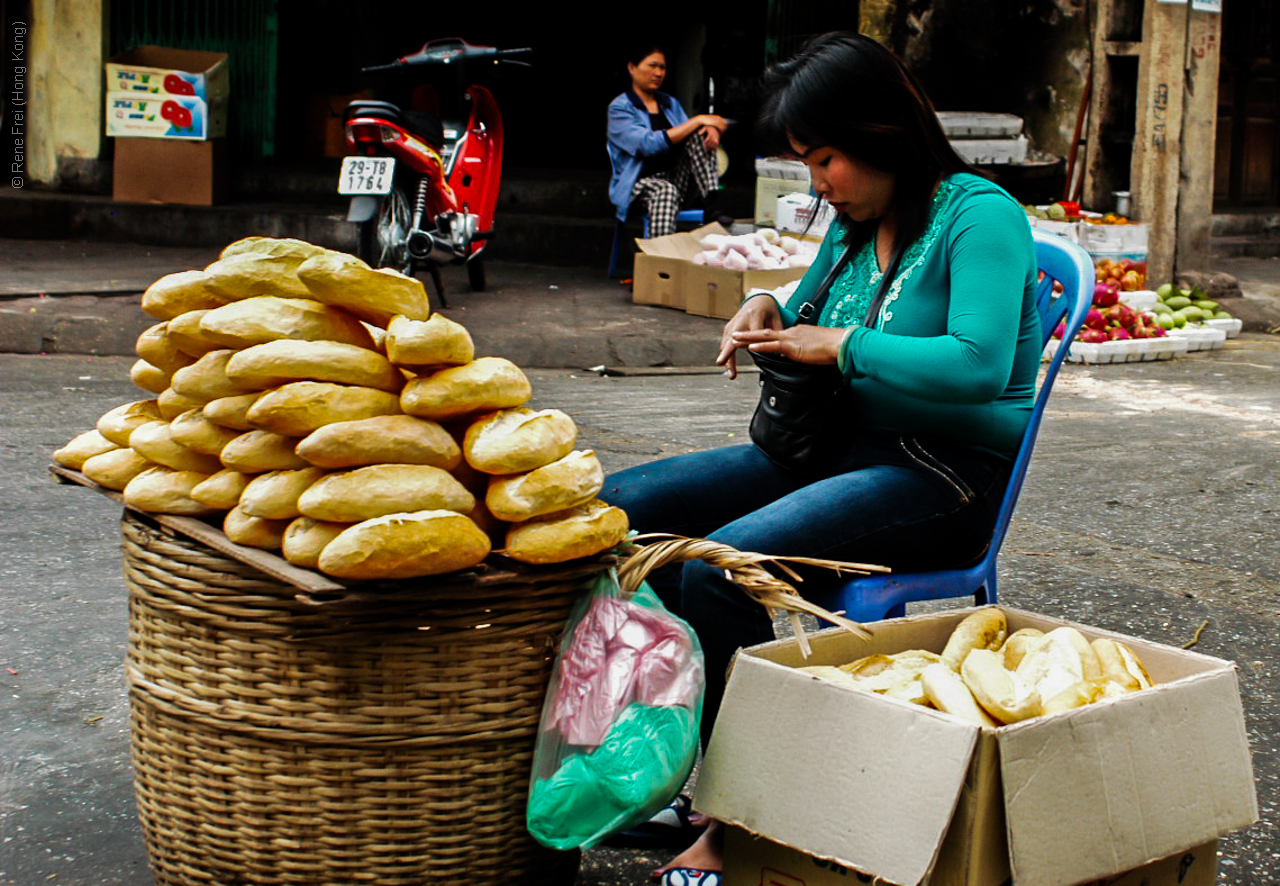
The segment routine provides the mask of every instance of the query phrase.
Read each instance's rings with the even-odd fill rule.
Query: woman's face
[[[651,92],[659,89],[665,77],[666,71],[665,55],[660,52],[654,52],[647,56],[638,64],[628,63],[628,70],[632,78],[634,87],[639,91]]]
[[[883,217],[891,205],[895,179],[893,174],[876,168],[833,147],[825,145],[807,146],[790,139],[793,150],[806,164],[810,172],[814,191],[836,210],[859,222]]]

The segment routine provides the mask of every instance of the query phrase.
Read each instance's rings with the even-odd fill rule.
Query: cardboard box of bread
[[[122,495],[126,504],[145,511],[209,519],[237,544],[278,552],[291,563],[345,579],[398,579],[440,574],[475,566],[495,549],[525,563],[544,564],[590,556],[615,546],[628,531],[625,513],[596,499],[604,474],[593,451],[575,449],[577,430],[572,418],[558,409],[530,409],[531,384],[519,367],[499,356],[477,356],[466,328],[429,309],[423,283],[388,269],[373,269],[359,259],[296,240],[250,237],[233,243],[207,268],[166,275],[144,292],[142,308],[160,321],[139,337],[131,379],[150,396],[112,408],[91,428],[54,453],[55,461]]]
[[[1216,839],[1259,818],[1250,757],[1234,664],[1215,658],[1005,607],[954,610],[875,623],[869,639],[836,629],[811,636],[813,654],[806,661],[794,639],[765,644],[739,651],[697,784],[694,807],[729,824],[726,877],[729,884],[856,883],[859,877],[906,886],[929,884],[1060,886],[1086,883],[1213,884],[1216,874]]]

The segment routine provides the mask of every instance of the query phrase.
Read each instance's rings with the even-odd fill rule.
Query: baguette
[[[79,434],[53,453],[53,459],[59,465],[79,471],[89,458],[122,448],[121,446],[107,439],[95,428]]]
[[[577,507],[514,525],[507,532],[505,548],[509,556],[522,562],[537,564],[557,563],[597,554],[618,544],[626,535],[629,528],[626,515],[621,509],[608,505],[596,498]]]
[[[1039,715],[1041,711],[1041,697],[1037,690],[1013,672],[1007,670],[1003,664],[1003,656],[994,650],[985,648],[973,648],[966,656],[961,667],[961,676],[980,706],[993,718],[1003,724],[1015,723]]]
[[[426,465],[380,464],[329,474],[317,480],[300,497],[297,504],[299,513],[317,520],[336,522],[356,522],[395,513],[445,510],[465,513],[475,507],[475,497],[444,469]]]
[[[239,499],[239,509],[247,516],[273,520],[284,520],[291,521],[301,515],[298,498],[327,473],[323,469],[312,467],[298,469],[270,471],[253,478],[244,489]]]
[[[321,427],[332,423],[400,413],[400,400],[396,394],[374,388],[344,385],[327,382],[297,381],[263,393],[246,414],[247,421],[256,428],[302,439]]]
[[[472,424],[465,433],[462,448],[464,458],[474,468],[484,473],[500,475],[531,471],[560,459],[571,453],[576,437],[576,426],[568,415],[557,409],[536,410],[520,407],[492,413]]]
[[[592,450],[578,450],[551,463],[522,474],[491,477],[484,500],[492,514],[501,520],[519,522],[549,513],[574,507],[595,497],[603,488],[603,471],[599,460]]]
[[[481,562],[489,553],[490,543],[486,534],[464,515],[448,510],[426,510],[417,512],[390,514],[360,522],[346,529],[324,546],[317,561],[320,571],[339,578],[360,579],[402,579],[447,573],[471,567]]]
[[[1001,725],[988,714],[978,703],[969,687],[961,677],[945,663],[940,662],[927,666],[921,673],[921,682],[925,695],[934,708],[980,726],[993,728]]]
[[[953,631],[947,642],[941,655],[942,661],[954,670],[959,671],[968,654],[975,649],[993,650],[1002,647],[1007,633],[1007,626],[1004,614],[998,609],[992,607],[982,609],[965,617]]]
[[[120,447],[128,447],[131,434],[139,426],[162,418],[157,399],[130,402],[115,407],[102,415],[94,426],[106,439]]]

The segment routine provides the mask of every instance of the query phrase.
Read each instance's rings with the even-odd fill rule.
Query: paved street
[[[1196,651],[1237,661],[1254,759],[1262,821],[1224,841],[1219,883],[1229,886],[1270,886],[1280,881],[1280,550],[1276,540],[1280,487],[1280,337],[1247,334],[1222,350],[1167,362],[1096,366],[1067,365],[1062,372],[1002,561],[1002,602],[1180,647],[1199,635]],[[141,397],[128,381],[128,357],[0,355],[0,496],[8,509],[0,528],[0,885],[144,886],[150,882],[130,789],[126,692],[121,667],[127,639],[127,599],[119,565],[118,506],[90,491],[53,484],[45,470],[52,451],[116,404]],[[578,421],[581,443],[596,448],[609,471],[663,455],[742,441],[756,389],[748,379],[730,382],[714,372],[657,370],[615,378],[565,370],[533,370],[534,406],[563,408]],[[576,886],[638,886],[659,858],[631,852],[588,851]]]

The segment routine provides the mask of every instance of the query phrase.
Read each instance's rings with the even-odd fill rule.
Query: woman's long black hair
[[[790,139],[807,147],[829,146],[896,177],[892,205],[897,227],[895,247],[906,247],[924,232],[933,191],[940,176],[962,171],[982,175],[957,154],[945,136],[932,104],[912,74],[892,52],[865,35],[837,31],[812,39],[793,59],[767,68],[762,81],[764,100],[757,124],[757,135],[761,148],[771,153],[791,153]],[[857,245],[872,237],[878,220],[850,222],[846,243]]]

